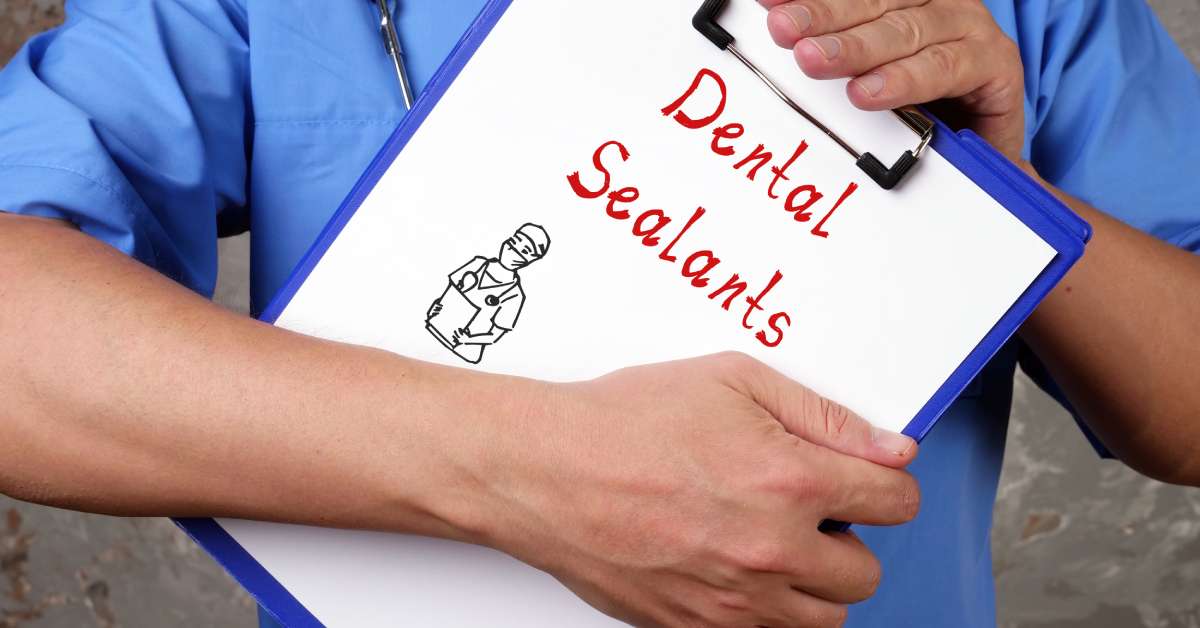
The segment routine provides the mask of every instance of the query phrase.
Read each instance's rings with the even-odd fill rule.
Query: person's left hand
[[[863,110],[883,110],[944,100],[950,105],[951,122],[975,131],[1013,161],[1019,161],[1024,139],[1024,91],[1022,63],[1017,45],[1004,34],[980,0],[758,0],[770,10],[767,23],[772,36],[779,45],[793,49],[800,68],[810,77],[821,79],[854,77],[847,89],[851,102]]]

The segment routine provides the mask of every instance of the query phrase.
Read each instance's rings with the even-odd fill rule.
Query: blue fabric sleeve
[[[1195,112],[1200,99],[1200,77],[1143,0],[1060,0],[1052,4],[1045,28],[1038,92],[1033,104],[1034,114],[1031,159],[1043,177],[1065,191],[1143,231],[1196,253],[1200,248],[1200,177],[1194,176],[1200,166],[1200,121]]]
[[[13,213],[62,219],[204,295],[211,295],[216,281],[218,231],[234,231],[245,223],[248,107],[248,49],[245,10],[231,1],[190,2],[166,0],[76,0],[67,4],[68,19],[62,27],[31,39],[0,74],[0,209]]]
[[[1027,85],[1033,85],[1030,159],[1041,175],[1056,186],[1132,226],[1191,252],[1200,252],[1200,140],[1200,119],[1195,112],[1200,103],[1200,77],[1143,0],[1057,0],[1048,3],[1032,2],[1027,6],[1042,15],[1022,17],[1043,24],[1041,41],[1026,51],[1027,40],[1021,42],[1027,67]],[[1023,350],[1021,366],[1030,377],[1080,419],[1043,366],[1029,350]],[[1110,454],[1085,427],[1089,439],[1104,456]]]

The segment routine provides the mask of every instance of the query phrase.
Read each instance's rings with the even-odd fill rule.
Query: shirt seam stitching
[[[84,173],[67,167],[54,165],[8,162],[0,162],[0,167],[44,169],[63,172],[74,175],[97,187],[102,189],[122,204],[123,208],[129,211],[128,202],[121,193],[112,186],[102,182]]]
[[[254,122],[255,126],[339,126],[391,124],[395,125],[400,123],[400,119],[355,119],[333,120],[311,119],[259,119]]]
[[[9,162],[0,162],[0,168],[18,168],[41,169],[55,171],[73,175],[110,195],[120,206],[124,213],[130,227],[138,232],[135,236],[140,235],[149,247],[156,266],[161,259],[152,238],[146,237],[144,232],[138,225],[135,213],[128,198],[117,189],[86,174],[68,167],[56,165]]]

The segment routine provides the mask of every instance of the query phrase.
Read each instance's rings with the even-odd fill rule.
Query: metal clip
[[[693,26],[719,49],[729,52],[761,80],[771,91],[791,108],[826,135],[856,160],[856,165],[872,178],[883,189],[890,190],[896,187],[917,162],[921,155],[932,141],[935,127],[933,121],[914,107],[909,107],[893,110],[894,114],[920,138],[916,149],[906,151],[890,169],[870,153],[860,153],[831,129],[817,119],[791,98],[768,76],[734,46],[735,38],[718,23],[718,17],[728,4],[728,0],[705,0],[693,19]]]

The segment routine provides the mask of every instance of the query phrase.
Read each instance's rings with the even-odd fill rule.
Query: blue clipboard
[[[1038,305],[1081,257],[1092,233],[1089,225],[970,130],[956,133],[937,119],[932,148],[1044,240],[1057,252],[1053,260],[921,409],[903,432],[919,441],[927,435],[941,415],[1012,336]],[[490,0],[428,85],[418,102],[371,163],[283,287],[259,318],[273,325],[326,252],[385,173],[510,6],[514,0]],[[213,519],[176,519],[176,523],[234,577],[272,617],[287,626],[303,628],[324,626],[319,620]]]

